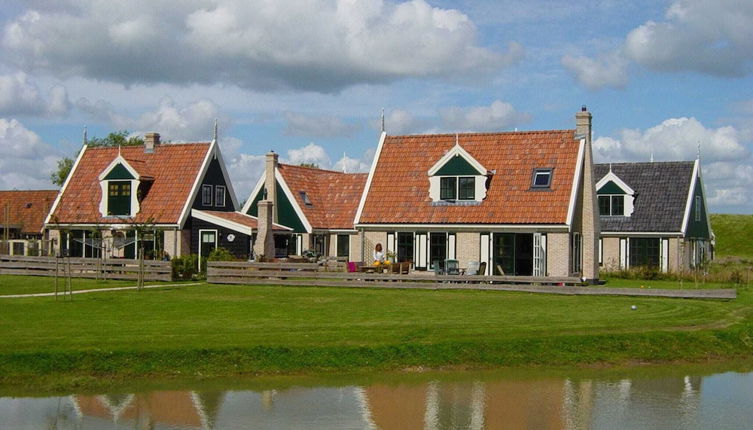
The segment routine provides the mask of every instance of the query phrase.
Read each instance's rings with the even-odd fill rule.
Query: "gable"
[[[625,190],[620,187],[613,181],[609,181],[597,190],[597,194],[609,194],[614,195],[623,194],[627,194]]]
[[[292,204],[280,184],[276,180],[276,190],[278,202],[277,212],[278,216],[277,224],[292,228],[293,232],[298,233],[306,233],[307,231],[302,221],[298,216]],[[258,202],[262,200],[264,192],[264,187],[262,186],[257,194],[253,198],[251,205],[246,213],[251,216],[258,217]]]
[[[449,176],[472,175],[484,175],[475,168],[462,156],[454,156],[439,169],[435,174],[437,176]]]
[[[691,208],[687,225],[686,237],[709,239],[711,235],[709,229],[707,210],[705,206],[705,197],[703,193],[703,188],[699,177],[695,184],[695,188],[691,199]]]
[[[191,207],[194,209],[208,209],[220,211],[235,211],[233,204],[233,200],[230,196],[230,188],[228,185],[219,161],[216,157],[209,162],[209,165],[199,186],[197,194]],[[212,203],[209,207],[202,204],[202,185],[212,186]],[[224,206],[217,206],[214,201],[216,186],[224,187],[225,198],[225,202]]]
[[[128,170],[122,163],[118,163],[111,169],[103,179],[106,180],[114,180],[135,179],[131,173]]]

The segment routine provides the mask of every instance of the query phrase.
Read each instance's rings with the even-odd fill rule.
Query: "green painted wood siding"
[[[449,176],[472,175],[482,175],[486,172],[480,172],[473,167],[467,160],[461,156],[454,156],[438,170],[435,176]]]
[[[692,199],[687,228],[686,237],[709,240],[710,238],[710,233],[707,221],[707,214],[704,202],[703,189],[700,178],[698,178]],[[698,210],[699,220],[696,222],[696,214]]]
[[[120,163],[112,168],[104,178],[106,180],[114,180],[135,179],[125,167]]]
[[[296,213],[291,202],[287,197],[279,183],[276,183],[279,208],[278,206],[278,223],[288,227],[292,228],[294,233],[305,233],[306,230],[301,220]],[[264,187],[254,196],[253,201],[246,214],[258,217],[258,203],[263,197]]]
[[[597,194],[626,194],[626,192],[615,183],[613,181],[609,181],[600,188],[597,192]]]

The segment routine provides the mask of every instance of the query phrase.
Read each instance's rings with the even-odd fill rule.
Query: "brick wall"
[[[569,252],[569,233],[549,233],[547,236],[547,266],[548,276],[569,276],[570,273],[569,268],[570,263]]]
[[[458,232],[456,235],[456,257],[459,261],[460,267],[467,268],[470,261],[480,261],[480,234],[475,232]]]
[[[620,238],[616,237],[607,237],[603,239],[603,262],[602,269],[608,271],[620,270]]]

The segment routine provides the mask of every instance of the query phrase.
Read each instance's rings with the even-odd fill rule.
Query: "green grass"
[[[0,295],[46,293],[55,292],[55,277],[35,276],[0,275]],[[136,286],[136,281],[126,280],[118,280],[98,281],[94,279],[72,278],[71,286],[74,291],[79,290],[109,288],[132,286]],[[61,277],[58,280],[58,288],[61,293],[65,287],[65,278]]]
[[[711,214],[711,220],[712,228],[716,236],[716,257],[736,257],[749,259],[753,257],[753,215]]]
[[[55,302],[52,298],[0,299],[0,384],[27,384],[48,378],[70,382],[97,376],[128,378],[138,375],[222,375],[312,371],[316,370],[397,369],[409,366],[488,366],[536,364],[559,365],[640,361],[691,360],[749,355],[753,350],[753,293],[743,288],[735,301],[724,301],[647,298],[571,296],[481,291],[428,291],[251,286],[175,286],[138,292],[108,292],[75,296],[74,302]]]
[[[735,288],[736,284],[729,282],[713,282],[705,281],[700,276],[697,281],[693,280],[640,280],[611,277],[606,277],[602,279],[606,282],[605,287],[626,288],[670,289],[714,289]]]

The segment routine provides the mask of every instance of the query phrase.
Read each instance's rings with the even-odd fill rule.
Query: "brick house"
[[[601,226],[601,234],[599,250],[599,264],[606,269],[613,270],[642,266],[654,267],[664,272],[675,272],[691,269],[713,258],[713,233],[709,219],[699,161],[691,161],[596,164],[594,168]]]
[[[257,220],[253,217],[236,212],[238,205],[217,141],[179,144],[161,143],[159,133],[146,133],[144,145],[121,147],[90,147],[84,144],[45,222],[51,238],[56,240],[58,250],[79,257],[98,257],[104,254],[109,257],[135,258],[137,249],[143,245],[147,257],[160,258],[164,255],[179,256],[192,253],[206,256],[215,247],[224,247],[238,257],[247,257],[250,253],[251,239],[257,226]]]
[[[290,229],[289,231],[278,230],[273,236],[275,257],[286,257],[290,255],[300,255],[307,250],[312,250],[323,256],[335,256],[350,260],[360,259],[360,253],[356,252],[359,242],[353,223],[355,212],[367,178],[365,173],[347,173],[323,169],[278,163],[278,155],[272,151],[266,155],[265,172],[254,187],[241,212],[256,217],[259,213],[259,202],[265,199],[274,203],[271,215],[275,222]]]
[[[58,193],[58,190],[14,190],[10,191],[0,191],[0,240],[4,243],[0,247],[0,253],[16,255],[34,255],[45,254],[48,250],[42,245],[45,238],[43,229],[44,221]]]
[[[369,263],[376,243],[395,253],[399,261],[411,261],[417,270],[430,270],[447,259],[458,259],[462,268],[472,261],[487,262],[487,273],[528,276],[579,276],[593,280],[599,278],[597,257],[599,229],[591,146],[591,115],[585,108],[576,115],[576,130],[393,136],[382,134],[354,220],[355,229],[359,232],[359,256]]]

